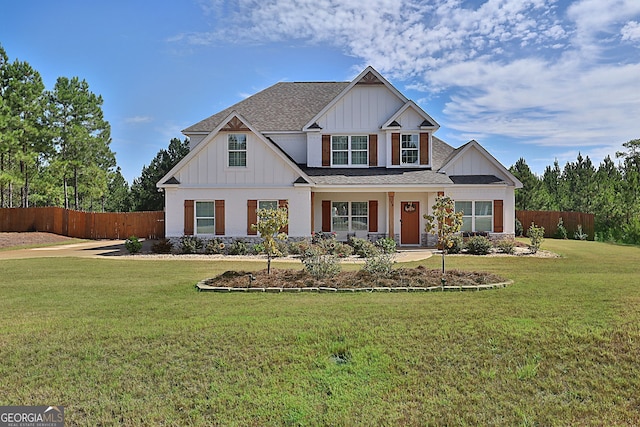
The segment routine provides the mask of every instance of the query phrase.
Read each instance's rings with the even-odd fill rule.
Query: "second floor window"
[[[355,135],[353,136],[332,136],[331,148],[332,150],[332,165],[368,165],[368,136],[361,136]]]
[[[246,167],[247,153],[246,134],[228,134],[228,167]]]
[[[419,159],[419,135],[415,134],[401,134],[401,164],[417,164]]]

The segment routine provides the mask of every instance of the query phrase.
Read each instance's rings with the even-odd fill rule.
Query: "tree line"
[[[584,157],[579,153],[575,162],[569,162],[561,169],[557,159],[552,166],[547,166],[541,176],[534,175],[522,157],[509,169],[523,184],[523,188],[515,191],[516,210],[527,210],[574,211],[594,214],[596,239],[603,241],[614,241],[635,244],[640,244],[640,139],[635,139],[622,144],[624,150],[616,153],[617,164],[609,155],[596,168],[588,156]]]
[[[53,90],[46,90],[41,75],[27,61],[11,60],[0,44],[0,207],[56,206],[88,211],[163,210],[163,195],[156,190],[155,183],[188,152],[188,142],[175,139],[170,142],[168,150],[161,150],[149,166],[145,166],[130,188],[116,163],[115,153],[111,149],[111,128],[102,111],[103,99],[91,91],[87,82],[77,77],[58,77]]]

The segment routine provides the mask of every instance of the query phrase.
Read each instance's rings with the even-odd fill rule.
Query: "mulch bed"
[[[216,277],[201,281],[200,285],[223,288],[315,288],[328,287],[338,289],[414,287],[432,287],[441,285],[441,271],[428,269],[423,266],[419,266],[415,268],[402,268],[394,270],[388,277],[377,275],[372,275],[363,270],[343,272],[331,278],[317,280],[304,270],[278,269],[272,269],[270,276],[265,269],[256,272],[238,271],[228,271]],[[453,286],[474,286],[507,282],[504,278],[491,273],[450,270],[445,273],[446,284]]]
[[[5,248],[17,246],[37,245],[55,243],[62,243],[69,240],[72,240],[72,238],[45,232],[0,232],[0,248]]]

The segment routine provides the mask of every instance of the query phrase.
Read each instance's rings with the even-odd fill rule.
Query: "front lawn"
[[[640,422],[640,249],[590,242],[545,240],[543,248],[562,254],[562,258],[448,256],[447,268],[491,272],[516,281],[510,288],[482,292],[315,294],[196,293],[194,283],[229,270],[261,270],[266,263],[55,258],[0,261],[0,405],[64,405],[67,425],[225,425],[634,425]],[[439,256],[406,265],[439,268]],[[300,264],[278,264],[274,268],[300,268]]]

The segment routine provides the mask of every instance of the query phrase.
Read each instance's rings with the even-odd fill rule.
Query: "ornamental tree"
[[[445,262],[445,256],[448,250],[454,245],[453,236],[460,231],[463,221],[463,212],[455,212],[455,205],[453,199],[447,196],[438,196],[435,203],[432,207],[433,215],[424,214],[423,217],[426,221],[425,230],[427,233],[436,234],[438,241],[438,245],[442,250],[442,282],[444,286]]]
[[[252,224],[252,229],[257,230],[263,240],[264,252],[267,256],[267,273],[270,274],[271,259],[280,254],[277,245],[277,240],[285,241],[288,237],[287,234],[280,231],[288,224],[288,210],[285,206],[277,209],[260,209],[256,211],[258,220],[257,224]]]

